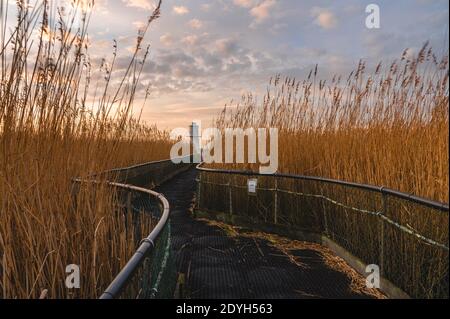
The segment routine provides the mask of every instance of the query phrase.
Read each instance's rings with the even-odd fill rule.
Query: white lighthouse
[[[201,151],[202,153],[201,144],[201,139],[200,126],[199,121],[194,121],[190,126],[190,140],[191,148],[193,159],[193,163],[201,163]]]

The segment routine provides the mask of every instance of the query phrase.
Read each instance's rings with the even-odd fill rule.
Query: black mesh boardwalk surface
[[[363,289],[356,290],[352,288],[352,279],[348,274],[328,265],[319,250],[309,248],[289,250],[289,254],[273,245],[267,239],[247,236],[231,236],[222,228],[204,221],[194,219],[190,210],[195,192],[195,170],[189,170],[156,189],[167,197],[171,206],[172,247],[175,255],[178,274],[184,274],[185,280],[184,298],[266,298],[270,299],[281,298],[372,298]]]

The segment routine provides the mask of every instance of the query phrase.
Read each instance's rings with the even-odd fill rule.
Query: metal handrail
[[[168,221],[170,210],[169,202],[163,195],[152,190],[132,185],[115,182],[95,180],[95,177],[100,175],[129,171],[146,166],[168,162],[176,163],[174,162],[180,159],[183,164],[185,157],[180,157],[175,159],[170,159],[148,162],[127,167],[117,168],[104,171],[100,173],[90,174],[87,179],[75,178],[71,181],[75,183],[87,183],[100,184],[105,183],[109,186],[120,188],[124,190],[140,192],[141,193],[145,193],[158,199],[162,205],[163,209],[160,219],[149,235],[141,241],[139,246],[133,256],[129,259],[127,263],[113,280],[100,297],[100,299],[114,299],[120,296],[120,293],[124,290],[139,267],[155,247],[156,242],[161,234]]]
[[[159,200],[163,208],[161,216],[157,224],[148,236],[141,241],[140,245],[134,254],[110,284],[100,297],[100,299],[116,299],[124,289],[139,267],[143,262],[148,254],[150,254],[155,246],[156,242],[167,223],[170,211],[170,206],[168,200],[161,194],[151,190],[144,188],[131,185],[113,182],[106,182],[106,185],[123,189],[123,190],[134,191],[147,194],[156,198]],[[77,183],[85,183],[102,184],[102,181],[75,179],[73,181]]]
[[[150,165],[158,164],[168,162],[173,162],[173,163],[177,160],[182,160],[188,157],[180,157],[173,159],[169,159],[154,161],[147,162],[130,166],[126,167],[116,168],[107,170],[100,173],[93,174],[90,176],[95,176],[108,173],[113,173],[118,172],[127,171],[139,168]]]
[[[197,170],[205,172],[224,174],[233,174],[247,176],[268,176],[284,178],[289,178],[303,180],[315,181],[328,183],[351,187],[370,191],[392,196],[426,206],[427,207],[446,212],[449,212],[449,204],[422,198],[414,195],[405,193],[387,188],[364,184],[333,179],[320,177],[302,175],[286,174],[282,174],[278,173],[269,175],[247,170],[231,170],[207,168],[201,166],[205,163],[201,163],[196,166]]]
[[[409,296],[422,298],[431,296],[448,297],[448,288],[443,281],[427,281],[428,276],[435,275],[437,270],[442,279],[448,271],[448,204],[422,198],[387,188],[320,177],[288,174],[264,174],[247,170],[205,168],[203,162],[196,167],[199,172],[197,192],[198,201],[196,210],[207,215],[221,213],[220,219],[249,226],[257,223],[256,228],[284,235],[287,233],[301,240],[312,240],[338,250],[337,254],[348,257],[359,272],[366,275],[364,265],[375,263],[380,266],[385,283],[389,282],[385,292],[389,295],[394,291],[399,291],[402,296]],[[420,205],[419,209],[428,215],[431,208],[441,227],[431,230],[428,218],[417,223],[418,229],[409,220],[404,218],[404,211],[410,212],[408,202]],[[268,176],[268,180],[256,188],[255,201],[250,201],[250,195],[241,192],[248,187],[240,180],[232,177],[250,177]],[[375,195],[376,200],[368,203],[364,200],[364,208],[358,198],[349,198],[348,188],[358,189]],[[295,195],[292,206],[283,202],[292,197],[278,197],[280,193]],[[418,278],[411,286],[411,278],[415,278],[417,270],[425,276]],[[344,210],[347,220],[340,220],[341,214],[332,214]],[[317,237],[301,236],[312,231]],[[389,207],[389,197],[395,201],[394,206]],[[236,211],[235,206],[243,205],[243,211]],[[201,193],[209,188],[213,193],[208,192],[200,198]],[[212,188],[203,184],[218,185],[220,189]],[[302,182],[298,185],[298,181],[313,181],[312,185]],[[259,204],[266,208],[264,212],[260,212]],[[415,241],[421,242],[424,246],[417,247]],[[359,214],[346,214],[350,210]],[[220,195],[221,189],[225,189],[224,195]],[[223,209],[223,205],[229,209],[228,213]],[[260,201],[259,191],[263,191]],[[394,199],[403,199],[401,203]],[[366,219],[363,215],[372,216]],[[335,220],[337,225],[331,225]],[[219,178],[222,173],[224,178]],[[395,209],[391,214],[390,209]],[[329,218],[331,214],[331,224]]]
[[[157,198],[163,206],[163,210],[160,218],[157,224],[146,238],[141,241],[140,245],[134,254],[120,272],[114,279],[100,297],[100,299],[116,299],[124,289],[139,267],[154,248],[156,242],[167,223],[169,217],[170,209],[168,200],[161,194],[148,189],[125,184],[109,182],[108,185],[130,191],[136,191],[141,193],[145,193]]]

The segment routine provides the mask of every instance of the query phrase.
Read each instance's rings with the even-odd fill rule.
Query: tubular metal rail
[[[426,298],[448,298],[448,219],[449,205],[386,188],[319,177],[286,174],[263,175],[257,172],[206,168],[199,164],[196,169],[200,172],[198,179],[197,210],[214,214],[228,220],[243,220],[252,225],[259,224],[292,233],[313,233],[329,238],[366,263],[379,265],[382,276],[411,297]],[[257,194],[250,194],[246,190],[249,177],[258,178]]]
[[[202,172],[206,172],[224,174],[233,174],[247,176],[267,176],[283,178],[289,178],[301,180],[308,180],[340,185],[349,187],[362,189],[374,192],[378,192],[385,195],[389,195],[393,196],[435,209],[448,212],[449,208],[448,204],[443,203],[426,199],[384,187],[380,187],[364,184],[319,177],[302,175],[284,174],[278,174],[266,175],[251,171],[228,170],[207,168],[201,167],[203,163],[197,165],[196,169]]]
[[[183,170],[190,166],[191,160],[191,156],[186,157],[182,157],[171,160],[172,159],[166,160],[154,161],[127,167],[113,169],[90,175],[89,179],[94,180],[106,180],[129,184],[129,185],[140,186],[148,188],[152,188],[157,185],[161,184],[176,175]]]
[[[127,193],[121,200],[119,209],[125,209],[123,213],[132,212],[133,220],[137,214],[148,213],[152,219],[158,219],[157,223],[148,236],[141,240],[136,251],[103,293],[99,299],[169,297],[171,292],[168,282],[175,278],[175,274],[166,274],[170,256],[170,227],[169,218],[170,208],[169,203],[163,195],[149,189],[161,184],[191,166],[184,158],[180,158],[175,164],[172,160],[155,161],[123,168],[114,169],[91,175],[86,179],[75,179],[76,186],[84,183],[99,184],[104,183],[108,186],[114,188],[120,193]],[[169,290],[162,293],[158,291],[162,281],[166,281],[163,290]],[[135,230],[140,229],[141,225],[139,221],[132,223]],[[137,208],[132,202],[133,196],[137,202]],[[135,231],[135,237],[140,235]],[[157,201],[156,205],[151,202]]]
[[[142,265],[144,261],[150,254],[155,247],[155,244],[159,238],[164,228],[166,227],[169,216],[170,208],[169,203],[164,196],[156,192],[146,189],[134,186],[117,183],[109,183],[110,186],[117,187],[129,191],[139,192],[157,198],[162,206],[162,214],[157,224],[147,238],[143,239],[140,244],[140,245],[134,254],[129,260],[125,266],[115,278],[101,296],[100,299],[114,299],[120,296],[136,272],[138,268]]]

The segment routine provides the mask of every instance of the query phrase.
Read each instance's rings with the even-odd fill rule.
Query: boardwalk
[[[159,187],[157,191],[165,195],[171,206],[172,246],[176,259],[177,271],[185,276],[184,297],[189,298],[343,298],[374,298],[366,288],[354,289],[365,281],[345,266],[334,266],[325,261],[326,253],[319,247],[307,244],[303,247],[292,249],[283,249],[261,236],[253,236],[243,232],[231,234],[224,227],[204,220],[194,220],[190,210],[194,199],[196,170],[189,170]]]

